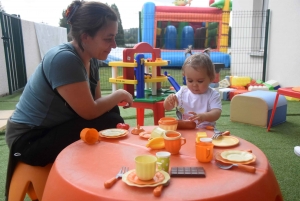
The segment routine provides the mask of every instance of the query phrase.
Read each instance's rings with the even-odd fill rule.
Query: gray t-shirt
[[[99,80],[99,74],[98,61],[92,58],[91,62],[90,77],[87,76],[87,73],[81,59],[77,54],[73,46],[69,43],[60,45],[49,50],[28,81],[17,105],[15,111],[9,120],[15,123],[24,124],[31,127],[39,126],[44,127],[52,127],[72,119],[78,115],[68,106],[66,106],[65,101],[54,91],[57,87],[77,82],[88,81],[90,85],[91,93],[94,97],[96,85]],[[13,134],[7,133],[8,137],[12,137]],[[44,70],[45,76],[43,74],[42,70]],[[49,84],[47,83],[46,79],[48,80]]]

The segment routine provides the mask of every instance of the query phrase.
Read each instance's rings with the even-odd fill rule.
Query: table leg
[[[144,108],[136,108],[137,120],[137,125],[142,126],[144,125]]]
[[[272,123],[275,113],[277,106],[278,99],[279,97],[279,93],[277,92],[273,107],[272,113],[270,119],[269,124],[267,130],[268,131],[270,131],[270,126],[271,128]]]
[[[154,125],[158,125],[158,122],[161,118],[165,116],[164,101],[159,101],[161,102],[156,102],[153,109],[154,121]]]

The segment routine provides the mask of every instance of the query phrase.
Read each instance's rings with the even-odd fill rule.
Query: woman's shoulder
[[[69,43],[64,43],[62,44],[61,44],[52,48],[47,52],[45,56],[46,58],[49,57],[47,58],[51,57],[54,57],[58,55],[70,55],[77,56],[77,54],[75,50],[71,44]]]
[[[80,57],[78,56],[76,52],[72,47],[73,46],[67,43],[65,43],[60,45],[59,45],[50,49],[44,57],[43,59],[45,63],[63,63],[61,64],[70,63],[72,61],[76,62],[77,63],[81,61]]]

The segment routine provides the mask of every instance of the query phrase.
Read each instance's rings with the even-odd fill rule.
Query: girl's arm
[[[165,111],[166,110],[168,111],[171,110],[178,105],[178,100],[175,94],[171,94],[165,99],[164,104]]]
[[[214,108],[216,109],[213,109],[208,112],[198,114],[194,112],[190,112],[188,113],[194,115],[188,119],[192,121],[198,120],[198,123],[201,123],[205,121],[212,122],[216,121],[220,118],[222,110],[220,109]]]

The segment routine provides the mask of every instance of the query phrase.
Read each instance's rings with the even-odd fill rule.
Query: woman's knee
[[[120,114],[113,112],[108,112],[105,116],[104,118],[108,120],[105,121],[109,122],[120,123],[124,123],[124,119],[122,118]]]
[[[120,110],[118,105],[116,105],[116,106],[112,108],[109,112],[114,112],[118,114],[120,114]]]

